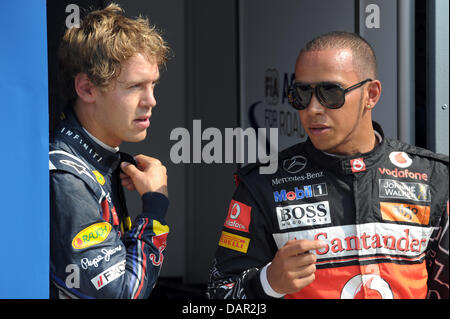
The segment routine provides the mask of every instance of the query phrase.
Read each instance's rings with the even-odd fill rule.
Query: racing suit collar
[[[384,155],[385,143],[384,133],[381,127],[376,121],[372,122],[374,130],[381,136],[381,141],[376,145],[374,149],[369,152],[362,154],[357,154],[349,156],[344,156],[328,154],[317,149],[314,146],[309,138],[307,139],[306,144],[307,149],[312,158],[317,160],[317,165],[326,167],[326,168],[338,173],[346,175],[355,174],[374,168]]]
[[[110,172],[117,169],[121,161],[121,151],[114,152],[103,147],[93,139],[89,135],[82,126],[75,114],[72,108],[67,108],[64,112],[65,118],[61,123],[58,132],[66,142],[76,149],[79,153],[84,154],[83,158],[87,160],[92,165],[98,168],[104,172]]]

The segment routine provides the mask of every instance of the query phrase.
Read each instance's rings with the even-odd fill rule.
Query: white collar
[[[112,147],[108,145],[107,145],[94,136],[90,133],[83,127],[83,129],[88,135],[91,139],[92,139],[98,144],[102,147],[109,151],[114,152],[112,153],[117,153],[119,151],[119,147]]]
[[[380,133],[375,130],[374,131],[375,136],[377,139],[379,144],[380,143],[381,143],[383,139]],[[339,157],[339,155],[329,153],[325,152],[322,152],[325,154],[331,156]]]
[[[381,143],[383,139],[380,133],[375,130],[374,129],[374,133],[377,139],[378,139],[378,143]]]

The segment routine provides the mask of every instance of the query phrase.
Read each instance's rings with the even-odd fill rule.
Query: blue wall
[[[46,8],[45,0],[16,0],[12,1],[1,1],[0,20],[0,127],[1,149],[0,163],[1,167],[0,198],[0,228],[1,247],[0,252],[0,298],[48,298],[49,272],[49,203],[48,170],[48,96],[47,63]]]

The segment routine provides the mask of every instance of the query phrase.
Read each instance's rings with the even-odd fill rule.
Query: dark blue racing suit
[[[99,144],[83,128],[72,110],[69,110],[50,140],[49,164],[50,172],[50,298],[147,298],[154,287],[161,268],[169,229],[164,220],[169,204],[167,197],[157,192],[142,195],[143,207],[142,212],[132,223],[126,209],[125,198],[119,175],[121,161],[133,162],[132,157],[122,152],[109,150]]]

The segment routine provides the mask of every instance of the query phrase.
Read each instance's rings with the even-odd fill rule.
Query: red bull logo
[[[166,225],[161,225],[158,221],[154,220],[153,223],[153,227],[155,234],[156,235],[152,238],[152,242],[159,252],[158,256],[152,252],[149,257],[152,262],[153,266],[160,266],[163,262],[164,257],[162,253],[165,249],[167,245],[167,238],[169,231],[169,227]]]

